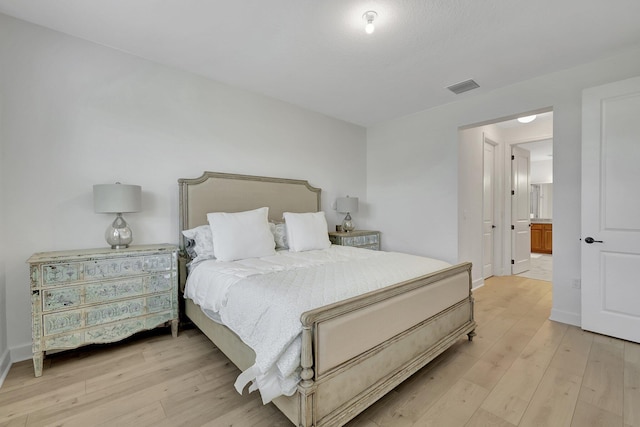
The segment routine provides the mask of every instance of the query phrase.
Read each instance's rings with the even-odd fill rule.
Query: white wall
[[[640,47],[604,60],[540,77],[484,94],[461,95],[456,102],[413,114],[370,127],[367,131],[367,193],[369,201],[374,207],[368,220],[384,233],[383,248],[434,256],[453,262],[458,261],[458,169],[459,165],[458,128],[476,123],[488,122],[525,112],[552,107],[554,112],[553,138],[554,142],[554,228],[553,319],[575,324],[580,323],[580,291],[571,287],[572,279],[580,277],[580,205],[581,97],[583,89],[640,74]],[[468,171],[463,177],[471,187],[482,180],[482,175]],[[478,243],[472,240],[471,247],[476,263]]]
[[[359,196],[365,207],[355,220],[366,223],[366,132],[364,128],[312,112],[272,99],[240,90],[117,51],[0,15],[0,92],[2,96],[2,180],[6,183],[0,197],[5,206],[3,226],[6,239],[11,242],[11,250],[5,254],[7,308],[1,308],[0,319],[6,314],[7,343],[14,359],[30,357],[31,327],[27,260],[33,252],[106,246],[102,236],[112,216],[95,214],[92,205],[92,184],[119,182],[142,185],[144,212],[125,215],[134,232],[134,243],[178,242],[178,178],[197,177],[205,170],[304,179],[323,189],[322,202],[330,227],[341,221],[341,216],[329,209],[337,196]]]
[[[530,179],[532,184],[551,183],[553,182],[553,160],[547,160],[531,161],[531,175]]]

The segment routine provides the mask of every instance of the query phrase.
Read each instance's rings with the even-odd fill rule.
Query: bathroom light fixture
[[[378,16],[377,12],[371,10],[366,12],[365,12],[362,17],[366,22],[365,29],[366,34],[371,34],[375,31],[375,27],[373,23],[374,19]]]
[[[530,116],[525,116],[517,118],[517,121],[521,123],[529,123],[536,119],[537,115],[528,115]]]

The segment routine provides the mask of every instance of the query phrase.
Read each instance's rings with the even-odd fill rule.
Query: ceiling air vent
[[[464,81],[448,86],[447,89],[448,89],[453,92],[453,93],[458,94],[478,88],[479,86],[474,80],[470,79],[465,81]]]

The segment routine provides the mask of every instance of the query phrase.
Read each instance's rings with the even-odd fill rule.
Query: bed
[[[302,329],[298,372],[300,380],[293,395],[276,397],[272,401],[294,425],[303,427],[342,426],[467,334],[472,341],[476,327],[471,290],[471,263],[461,263],[367,293],[304,312],[300,318]],[[214,212],[240,212],[268,206],[269,220],[282,221],[283,212],[319,212],[321,190],[310,185],[307,181],[207,172],[198,178],[179,179],[180,207],[180,284],[183,291],[190,259],[185,250],[187,241],[181,232],[207,224],[207,214]],[[184,313],[241,371],[247,371],[256,361],[256,353],[228,328],[210,319],[191,299],[184,298]]]

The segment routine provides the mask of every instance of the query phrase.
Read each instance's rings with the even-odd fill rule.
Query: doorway
[[[544,141],[553,142],[553,112],[549,109],[536,111],[536,119],[526,124],[518,123],[516,115],[488,123],[467,126],[459,129],[459,179],[460,185],[458,194],[459,208],[459,259],[471,260],[474,266],[472,273],[473,287],[482,286],[485,277],[492,275],[500,276],[512,274],[512,210],[512,199],[511,152],[513,146]],[[490,149],[485,152],[487,140],[492,143],[493,155]],[[545,160],[552,167],[552,152]],[[491,194],[489,189],[493,190],[494,203],[491,203]],[[534,253],[534,264],[539,257]],[[495,165],[489,160],[495,157]],[[552,151],[552,144],[547,144]],[[489,231],[493,229],[493,237]],[[489,172],[493,168],[493,175]],[[494,210],[489,209],[493,205]]]
[[[530,269],[518,274],[518,276],[539,280],[552,281],[553,259],[553,138],[519,144],[518,147],[526,149],[530,152],[531,164],[530,216],[531,220],[531,252]]]

